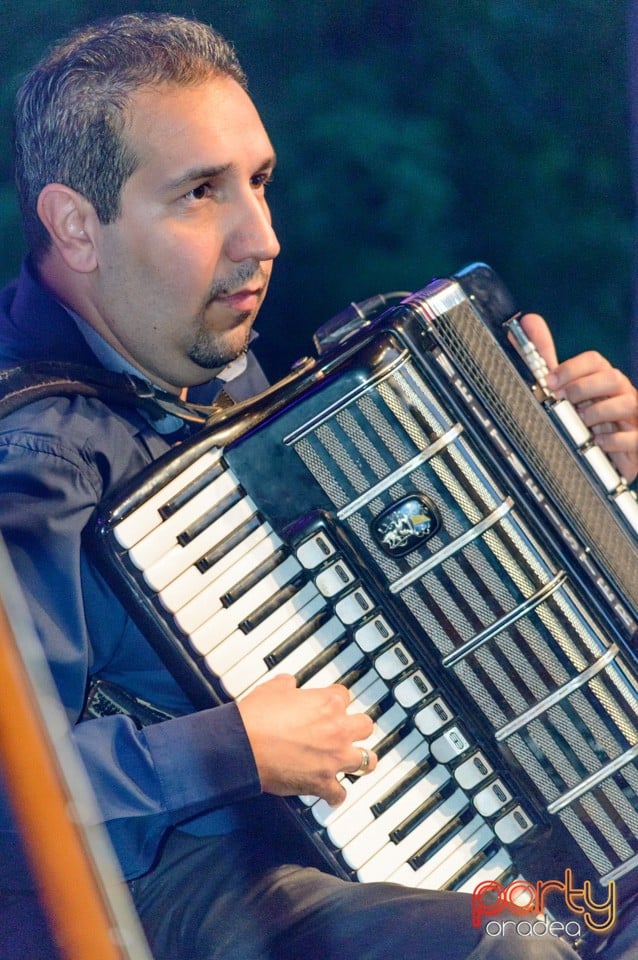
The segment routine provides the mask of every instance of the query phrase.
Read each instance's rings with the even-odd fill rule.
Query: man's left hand
[[[596,444],[607,453],[621,475],[630,482],[638,475],[638,391],[627,377],[596,351],[588,351],[577,355],[559,364],[551,332],[543,318],[535,314],[527,314],[521,320],[521,325],[543,357],[550,372],[547,378],[547,385],[559,399],[566,398],[575,406],[582,419],[592,432]]]

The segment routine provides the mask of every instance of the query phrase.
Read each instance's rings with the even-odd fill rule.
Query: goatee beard
[[[198,337],[188,352],[189,359],[204,369],[221,369],[248,351],[251,330],[248,328],[244,342],[238,349],[232,350],[225,348],[222,342],[223,335],[211,333],[205,330],[200,331]],[[240,318],[242,323],[248,319],[251,314],[247,313]]]

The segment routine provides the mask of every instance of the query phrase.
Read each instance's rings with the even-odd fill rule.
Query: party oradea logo
[[[520,936],[566,936],[576,941],[584,934],[582,927],[599,934],[608,933],[614,926],[617,914],[616,887],[614,880],[607,885],[607,898],[601,902],[597,902],[591,881],[585,881],[582,887],[575,886],[572,869],[566,868],[563,880],[544,880],[533,884],[522,879],[517,879],[504,886],[497,881],[487,880],[477,884],[472,893],[472,926],[479,927],[487,916],[493,918],[506,911],[517,916],[533,915],[534,919],[518,920],[511,919],[489,920],[485,925],[486,934],[493,937],[502,936],[513,927]],[[546,914],[551,914],[551,896],[561,896],[567,908],[579,919],[564,922],[547,918]]]

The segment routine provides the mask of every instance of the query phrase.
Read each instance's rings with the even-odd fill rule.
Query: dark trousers
[[[0,889],[0,960],[63,960],[54,942],[52,932],[44,912],[34,893],[15,893]]]
[[[241,834],[215,838],[198,838],[176,831],[170,836],[156,869],[129,885],[155,960],[569,960],[575,956],[565,944],[548,935],[532,940],[513,931],[502,937],[489,936],[471,925],[469,894],[418,891],[391,884],[362,884],[346,882],[312,868],[279,863],[273,850],[264,842]]]

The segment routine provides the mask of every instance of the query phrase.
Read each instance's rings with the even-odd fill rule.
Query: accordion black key
[[[436,281],[341,340],[331,330],[332,347],[265,393],[214,418],[193,440],[173,450],[101,507],[91,542],[95,560],[198,707],[237,698],[276,673],[294,674],[299,685],[347,684],[356,709],[368,711],[376,722],[369,745],[380,755],[375,773],[345,783],[348,799],[336,809],[311,797],[290,800],[299,821],[334,871],[361,881],[389,880],[416,886],[474,891],[483,882],[562,880],[567,869],[577,885],[590,880],[595,902],[628,901],[638,890],[638,758],[636,661],[634,651],[638,610],[638,509],[635,496],[597,447],[574,409],[545,390],[538,359],[522,335],[509,294],[489,268],[478,263],[447,280]],[[575,919],[564,902],[547,903],[554,916]]]

